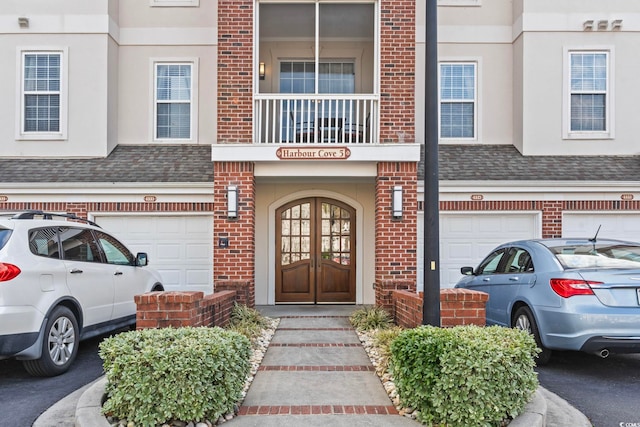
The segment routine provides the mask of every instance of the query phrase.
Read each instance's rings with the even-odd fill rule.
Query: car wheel
[[[58,306],[51,313],[46,324],[44,338],[42,344],[42,354],[39,360],[24,360],[23,364],[28,373],[34,376],[53,376],[61,374],[67,371],[76,357],[78,351],[79,337],[79,330],[76,318],[72,311],[66,307],[62,306]]]
[[[519,308],[516,312],[513,319],[513,327],[527,332],[532,334],[539,349],[541,350],[536,357],[536,361],[538,365],[544,365],[550,361],[552,350],[545,348],[542,344],[538,328],[533,315],[529,307],[524,306]]]

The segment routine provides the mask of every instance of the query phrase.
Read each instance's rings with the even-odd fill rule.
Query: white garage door
[[[610,238],[636,241],[640,241],[640,215],[636,213],[599,213],[563,213],[562,233],[563,237],[584,237],[589,238],[594,236],[599,228],[598,236],[604,238]]]
[[[440,241],[439,249],[440,253],[440,284],[442,288],[453,287],[461,277],[460,268],[464,266],[477,266],[482,259],[494,248],[500,244],[508,241],[541,237],[541,231],[540,218],[538,213],[450,213],[440,213],[439,229]],[[424,236],[423,229],[423,214],[420,212],[418,219],[418,288],[423,289],[424,270],[423,247]]]
[[[149,256],[150,266],[161,273],[165,290],[185,290],[202,291],[208,294],[213,292],[213,218],[209,216],[162,216],[142,215],[118,216],[114,215],[104,216],[95,215],[95,222],[121,240],[134,252],[147,252]]]

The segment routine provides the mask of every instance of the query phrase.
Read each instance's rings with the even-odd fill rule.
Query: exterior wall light
[[[265,80],[265,64],[264,62],[260,62],[259,65],[259,69],[258,71],[260,80]]]
[[[392,215],[394,219],[401,219],[403,214],[403,191],[402,186],[393,186],[392,203]]]
[[[227,188],[227,218],[234,219],[238,217],[238,187],[235,185],[229,185]]]

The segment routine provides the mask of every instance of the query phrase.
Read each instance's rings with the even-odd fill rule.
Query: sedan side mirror
[[[474,271],[473,267],[462,267],[460,270],[461,274],[469,276],[470,275],[474,275]]]
[[[136,256],[136,266],[138,266],[142,267],[147,265],[148,263],[148,257],[147,253],[143,252],[139,252]]]

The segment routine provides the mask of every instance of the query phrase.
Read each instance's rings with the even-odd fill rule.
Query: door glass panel
[[[329,260],[344,265],[350,265],[350,227],[349,212],[339,206],[326,203],[322,203],[322,259]]]
[[[288,265],[303,260],[308,260],[311,256],[311,244],[310,227],[311,203],[304,203],[299,205],[293,206],[283,211],[281,215],[281,265]]]

